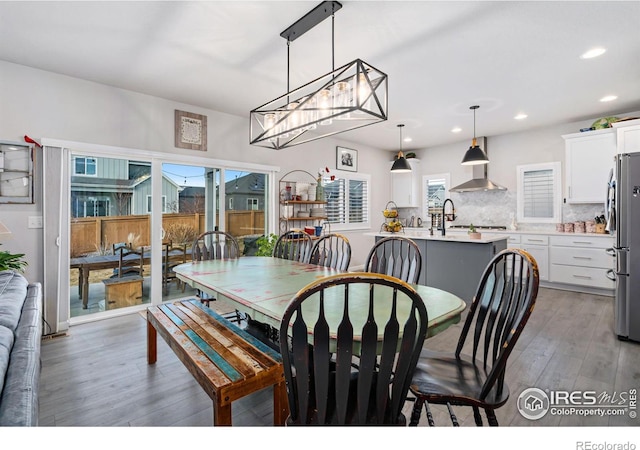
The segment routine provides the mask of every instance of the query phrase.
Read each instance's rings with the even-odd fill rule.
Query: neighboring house
[[[151,212],[151,193],[150,164],[146,163],[119,159],[82,156],[74,156],[71,168],[71,217],[113,216],[147,214]],[[179,195],[181,188],[168,177],[163,176],[162,189],[162,206],[163,212],[179,212]]]
[[[225,183],[226,201],[226,208],[229,210],[265,210],[265,182],[266,178],[264,174],[250,173],[250,174],[239,177]]]

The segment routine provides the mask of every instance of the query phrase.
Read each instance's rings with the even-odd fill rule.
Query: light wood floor
[[[146,322],[138,313],[126,316],[72,327],[66,336],[43,341],[40,401],[40,426],[211,426],[213,413],[211,401],[162,339],[158,338],[158,363],[148,366],[146,360]],[[530,421],[522,417],[516,409],[516,398],[526,388],[605,391],[609,393],[627,391],[640,386],[640,344],[618,341],[613,332],[613,298],[541,288],[535,309],[510,360],[506,378],[512,395],[507,405],[496,411],[500,426],[638,426],[639,419],[612,417],[547,416],[537,421]],[[271,390],[265,390],[233,403],[233,425],[266,426],[272,425]],[[461,325],[457,325],[427,341],[425,345],[435,349],[447,350],[455,347]],[[462,426],[474,426],[471,412],[459,407],[456,411]],[[450,426],[450,421],[443,410],[433,406],[437,425]],[[406,410],[409,415],[412,403],[407,403]],[[427,425],[423,413],[420,425]]]

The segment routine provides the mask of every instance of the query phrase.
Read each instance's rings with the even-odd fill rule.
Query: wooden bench
[[[121,278],[111,278],[102,280],[105,287],[105,310],[121,308],[129,306],[141,304],[142,302],[143,276],[126,276]]]
[[[273,387],[274,425],[283,425],[288,415],[288,403],[283,369],[280,354],[209,308],[203,305],[196,298],[150,307],[147,311],[147,356],[148,364],[155,364],[157,357],[157,333],[163,338],[213,401],[214,417],[214,425],[232,425],[231,402],[272,385]]]

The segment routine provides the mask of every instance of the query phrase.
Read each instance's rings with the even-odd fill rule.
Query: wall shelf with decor
[[[327,203],[324,199],[317,199],[317,179],[310,173],[303,170],[293,170],[284,175],[279,181],[279,223],[280,233],[283,233],[292,228],[303,228],[306,226],[318,226],[327,219],[325,207]]]
[[[28,204],[34,203],[33,191],[34,161],[34,150],[32,146],[27,144],[7,141],[0,141],[0,203],[5,203]]]

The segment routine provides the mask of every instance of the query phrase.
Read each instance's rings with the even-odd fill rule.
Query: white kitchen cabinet
[[[531,254],[538,264],[539,276],[540,281],[549,281],[549,256],[548,235],[538,235],[536,234],[532,235],[522,234],[520,237],[520,244],[508,244],[511,246],[523,249],[524,250]]]
[[[640,119],[626,121],[615,123],[613,128],[616,128],[617,144],[617,152],[621,154],[628,153],[640,152]]]
[[[551,236],[550,247],[551,273],[551,282],[562,283],[583,286],[591,288],[610,289],[615,289],[615,282],[606,277],[606,272],[614,267],[614,258],[605,250],[613,246],[613,237],[606,235],[600,237],[575,234],[564,236]]]
[[[520,248],[521,240],[521,235],[519,234],[511,234],[513,235],[508,235],[507,242],[508,247]]]
[[[420,166],[420,160],[415,158],[410,158],[408,161],[412,168],[412,172],[402,173],[391,173],[391,200],[399,207],[420,207],[420,181],[422,176]]]
[[[561,136],[565,139],[565,191],[567,203],[605,203],[606,187],[610,170],[614,164],[614,157],[617,151],[615,129],[606,129]]]
[[[514,233],[507,236],[507,248],[519,248],[524,250],[531,254],[538,264],[539,276],[540,281],[549,281],[549,275],[548,236],[540,234],[530,234]],[[504,235],[504,233],[487,233],[491,236],[495,236]]]

